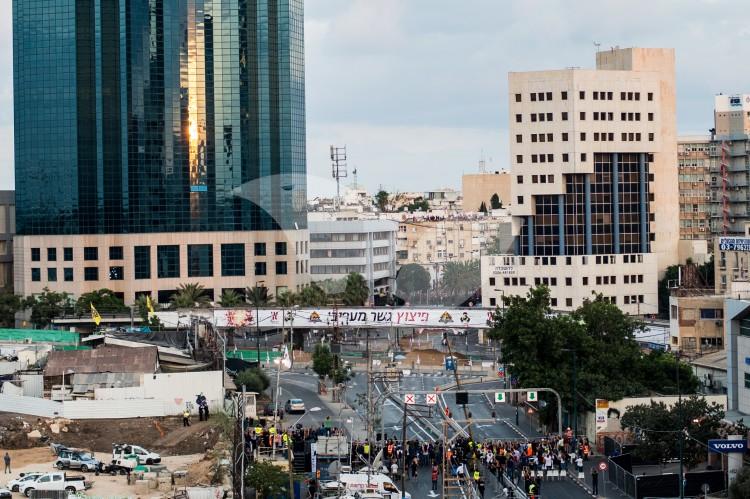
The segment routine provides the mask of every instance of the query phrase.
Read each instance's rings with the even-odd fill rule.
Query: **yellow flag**
[[[146,295],[146,306],[148,313],[149,317],[151,317],[155,312],[150,296],[151,295]]]
[[[93,303],[90,303],[91,313],[92,318],[96,325],[99,326],[101,322],[101,317],[100,315],[94,306]]]

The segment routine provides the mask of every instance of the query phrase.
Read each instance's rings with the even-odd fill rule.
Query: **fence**
[[[629,454],[608,458],[608,475],[609,481],[615,485],[619,489],[630,497],[637,497],[637,482],[636,477],[628,470],[632,470],[631,457]]]

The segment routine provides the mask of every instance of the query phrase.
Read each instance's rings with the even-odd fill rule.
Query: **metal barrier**
[[[635,498],[637,497],[637,482],[636,478],[633,474],[628,472],[610,458],[608,458],[608,474],[609,482],[612,484],[628,496]]]

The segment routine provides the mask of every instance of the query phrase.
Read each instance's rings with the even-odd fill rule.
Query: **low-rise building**
[[[723,307],[724,297],[715,295],[681,296],[672,295],[670,299],[670,342],[671,348],[689,356],[698,356],[724,349]]]
[[[397,222],[385,219],[367,218],[356,218],[353,214],[339,213],[310,213],[310,277],[312,281],[336,280],[345,278],[347,274],[354,272],[362,274],[366,280],[371,294],[390,291],[392,283],[396,276],[396,234],[398,227]]]

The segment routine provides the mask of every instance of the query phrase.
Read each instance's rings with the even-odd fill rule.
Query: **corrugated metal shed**
[[[157,359],[158,355],[156,347],[132,348],[102,347],[93,350],[73,351],[55,351],[49,353],[47,364],[44,371],[45,376],[59,376],[66,373],[154,373],[158,367]]]
[[[22,383],[23,391],[24,396],[43,398],[43,376],[39,374],[20,374],[19,377]]]

